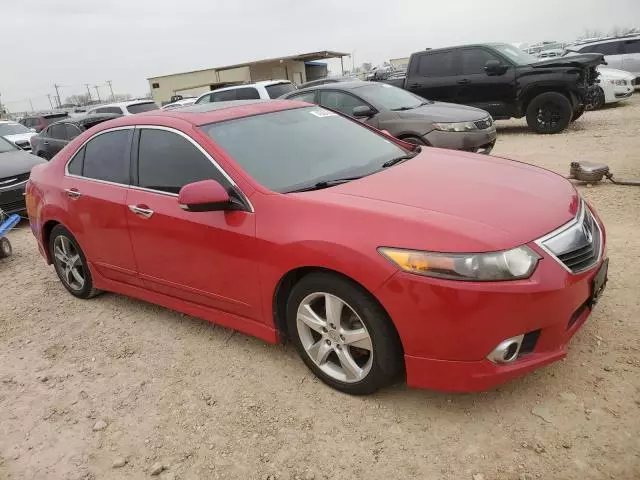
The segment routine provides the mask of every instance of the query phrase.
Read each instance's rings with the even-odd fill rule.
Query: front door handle
[[[74,200],[79,198],[82,194],[76,189],[75,188],[71,189],[66,189],[64,190],[69,198]]]
[[[48,141],[44,141],[43,144],[45,145],[49,145],[49,142]]]
[[[144,206],[132,205],[128,205],[128,207],[131,211],[132,212],[145,218],[150,218],[154,213],[154,211],[150,209],[146,208],[145,209],[146,205]]]
[[[461,85],[466,85],[471,83],[472,82],[468,79],[462,79],[457,81],[457,83]]]
[[[417,83],[413,83],[408,86],[411,88],[417,88],[421,86],[421,84]]]

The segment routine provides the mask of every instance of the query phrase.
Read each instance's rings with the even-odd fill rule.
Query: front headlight
[[[615,80],[615,85],[620,86],[626,86],[627,83],[626,80]]]
[[[434,123],[434,128],[437,130],[447,132],[463,132],[477,130],[477,127],[473,121],[469,122],[465,122],[445,123]]]
[[[508,251],[481,253],[459,254],[450,254],[381,247],[378,250],[382,255],[404,271],[416,274],[453,280],[476,281],[501,281],[528,278],[533,272],[540,257],[536,253],[526,246],[521,246]]]

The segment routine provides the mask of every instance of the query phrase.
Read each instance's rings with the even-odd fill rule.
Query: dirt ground
[[[26,224],[10,234],[15,256],[0,262],[0,479],[150,479],[154,464],[162,479],[485,479],[640,479],[640,241],[640,188],[604,184],[579,189],[596,206],[608,229],[611,281],[594,314],[572,341],[568,358],[488,393],[461,395],[408,389],[402,383],[367,398],[350,397],[332,390],[315,380],[290,346],[276,346],[152,305],[110,293],[85,302],[66,293],[51,267],[45,267]],[[499,122],[499,138],[494,154],[518,159],[566,174],[571,160],[606,161],[618,177],[640,179],[640,92],[633,99],[618,106],[586,114],[561,135],[541,136],[528,132],[523,121]]]

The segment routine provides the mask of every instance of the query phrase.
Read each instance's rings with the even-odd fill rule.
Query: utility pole
[[[57,104],[58,108],[60,108],[62,104],[61,103],[59,91],[59,88],[60,86],[56,84],[54,84],[54,87],[56,91]]]
[[[111,100],[112,102],[115,101],[115,97],[112,86],[112,81],[110,80],[106,81],[106,82],[110,89],[111,95]]]
[[[90,91],[89,84],[85,84],[86,88],[87,88],[88,96],[88,102],[89,104],[92,100],[91,94]]]
[[[101,100],[99,92],[99,88],[96,84],[94,87],[96,91],[97,97],[99,102],[101,102]]]
[[[53,104],[51,100],[51,94],[47,94],[48,99],[50,104],[51,109],[53,110]]]
[[[29,98],[30,108],[31,106],[31,112],[34,112],[35,111],[33,105],[31,98]]]

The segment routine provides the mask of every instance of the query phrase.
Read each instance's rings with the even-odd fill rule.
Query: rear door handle
[[[419,83],[413,83],[408,86],[411,88],[417,88],[421,86]]]
[[[82,195],[78,190],[74,188],[75,189],[66,189],[64,190],[69,198],[73,199],[73,200],[77,199]]]
[[[154,211],[150,209],[146,208],[143,208],[147,206],[128,205],[128,207],[134,214],[142,216],[144,218],[150,218],[154,213]]]
[[[44,141],[43,144],[45,145],[49,145],[49,142],[48,141]]]
[[[469,84],[472,82],[468,79],[462,79],[457,81],[458,84],[463,85]]]

